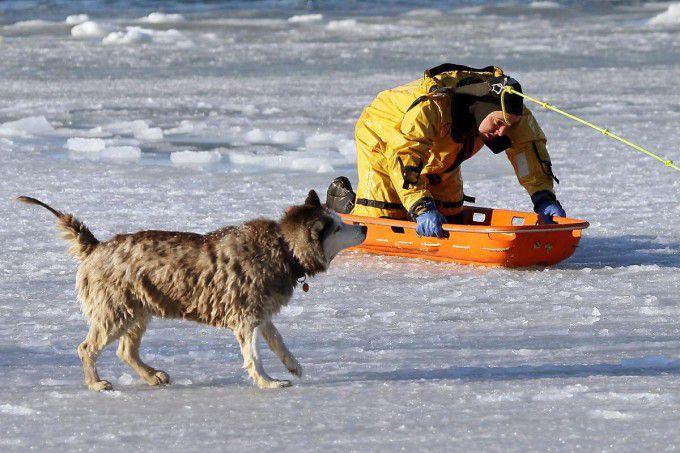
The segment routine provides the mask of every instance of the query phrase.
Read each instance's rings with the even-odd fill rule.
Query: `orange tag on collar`
[[[309,290],[309,285],[305,282],[304,284],[303,282],[302,288],[304,292],[308,292]]]

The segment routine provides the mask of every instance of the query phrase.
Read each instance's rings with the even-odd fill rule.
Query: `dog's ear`
[[[305,204],[317,207],[321,207],[321,203],[318,195],[314,190],[310,190],[307,197],[305,201]]]
[[[326,223],[321,220],[316,220],[312,226],[311,229],[311,236],[314,240],[318,240],[321,236],[321,232],[322,232],[326,225]]]

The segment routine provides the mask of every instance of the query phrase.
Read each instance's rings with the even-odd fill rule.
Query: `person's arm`
[[[508,129],[507,135],[513,145],[506,150],[506,155],[512,164],[518,180],[529,194],[534,206],[534,211],[538,213],[543,221],[550,222],[553,215],[564,216],[565,214],[555,194],[553,181],[559,182],[553,173],[551,160],[546,147],[546,137],[530,111],[525,107],[524,112],[520,121]]]
[[[427,163],[433,143],[439,136],[441,121],[441,110],[435,101],[430,100],[421,103],[410,110],[405,114],[401,122],[386,141],[386,156],[391,182],[406,210],[412,215],[418,214],[418,206],[433,198],[427,188],[427,178],[420,174]]]

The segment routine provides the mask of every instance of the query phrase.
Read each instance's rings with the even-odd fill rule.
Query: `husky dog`
[[[316,192],[311,190],[303,205],[289,207],[279,222],[259,218],[237,226],[228,226],[203,235],[185,232],[149,231],[118,235],[105,242],[98,241],[87,227],[72,215],[63,213],[34,198],[18,197],[21,202],[43,206],[58,218],[57,226],[71,245],[69,252],[79,260],[76,284],[83,311],[90,322],[89,334],[77,349],[82,361],[86,385],[93,390],[111,390],[111,384],[98,376],[95,363],[102,350],[113,341],[119,340],[117,355],[150,385],[169,384],[169,375],[144,363],[139,356],[140,342],[151,317],[182,318],[232,330],[240,344],[244,368],[260,389],[291,386],[291,381],[271,379],[263,368],[257,344],[258,336],[262,335],[270,347],[293,375],[301,377],[301,368],[270,319],[289,302],[294,288],[300,280],[326,270],[332,259],[343,249],[363,242],[366,236],[365,227],[345,225],[338,215],[322,206]]]

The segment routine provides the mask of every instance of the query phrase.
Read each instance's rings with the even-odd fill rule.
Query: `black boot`
[[[350,181],[346,177],[342,176],[334,179],[331,183],[327,191],[327,199],[326,201],[327,207],[339,213],[348,214],[353,210],[356,195],[352,188]]]

